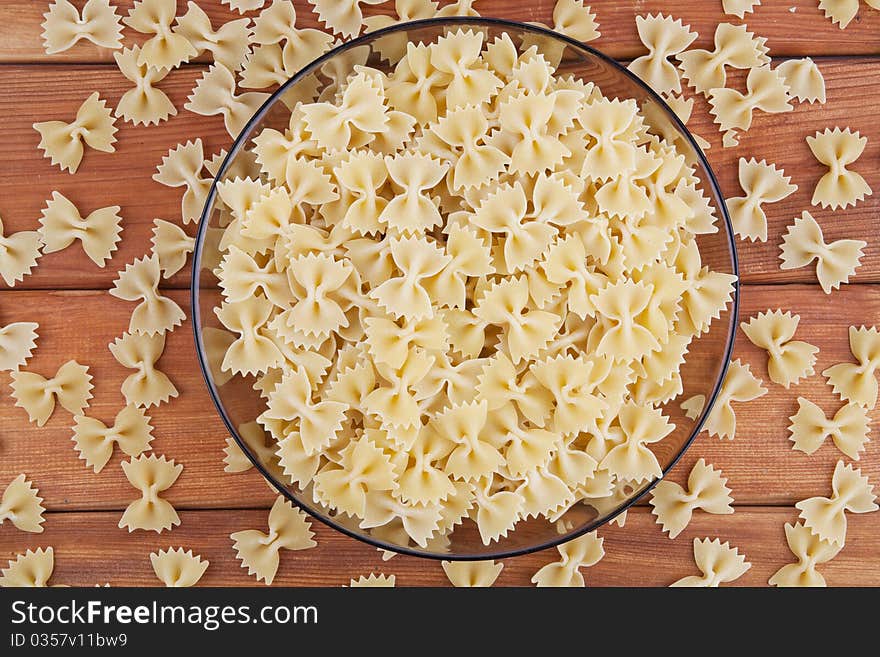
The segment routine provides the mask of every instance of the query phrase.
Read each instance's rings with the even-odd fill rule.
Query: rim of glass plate
[[[254,466],[268,482],[293,504],[324,524],[348,536],[383,550],[435,560],[466,561],[511,558],[554,547],[584,535],[610,522],[625,512],[662,480],[690,447],[700,432],[719,394],[730,363],[739,311],[740,293],[739,265],[730,217],[714,171],[691,133],[663,98],[638,77],[611,57],[581,42],[542,26],[490,17],[440,17],[400,23],[359,36],[328,51],[299,71],[271,95],[247,123],[235,140],[212,182],[200,220],[193,256],[190,297],[193,330],[200,369],[214,404],[227,430]],[[209,215],[213,209],[217,184],[244,146],[245,137],[287,90],[324,63],[349,49],[371,42],[382,36],[408,30],[446,25],[500,27],[507,31],[525,31],[562,41],[567,45],[598,58],[632,81],[660,106],[697,154],[700,162],[707,174],[710,186],[726,228],[727,244],[735,281],[730,310],[731,314],[721,370],[702,413],[682,447],[663,471],[662,477],[655,480],[607,515],[569,532],[531,546],[496,550],[480,554],[442,553],[390,544],[365,534],[360,534],[342,525],[291,493],[283,482],[279,482],[253,453],[240,436],[228,415],[213,380],[202,338],[201,319],[199,313],[199,271]]]

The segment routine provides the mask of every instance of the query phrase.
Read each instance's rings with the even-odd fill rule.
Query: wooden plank
[[[159,586],[147,555],[155,550],[183,546],[211,562],[199,584],[206,586],[258,586],[236,560],[229,534],[246,528],[266,529],[266,510],[235,511],[193,511],[180,513],[182,524],[169,533],[137,532],[131,534],[117,527],[118,514],[97,512],[49,514],[43,535],[23,534],[7,524],[0,527],[0,565],[24,550],[52,546],[55,551],[55,569],[50,583],[86,586],[109,583],[113,586]],[[752,566],[733,586],[764,586],[780,566],[795,561],[785,543],[783,524],[796,521],[797,511],[791,508],[739,508],[733,515],[713,516],[697,511],[686,530],[673,541],[663,534],[647,508],[630,510],[625,527],[607,526],[600,529],[606,555],[597,565],[582,571],[588,586],[667,586],[683,576],[699,573],[693,561],[692,542],[694,538],[717,537],[740,549]],[[395,574],[398,586],[449,586],[439,562],[401,554],[384,563],[375,549],[313,521],[318,547],[298,552],[282,551],[274,586],[346,586],[351,578],[372,573]],[[849,515],[846,545],[834,560],[818,567],[830,586],[880,586],[880,513],[861,515]],[[555,548],[506,560],[497,586],[531,586],[530,577],[544,565],[560,558]]]
[[[52,166],[37,148],[39,136],[30,126],[37,121],[71,117],[91,89],[99,89],[112,106],[130,85],[114,67],[40,67],[0,66],[0,76],[9,92],[0,99],[0,111],[6,117],[0,126],[0,137],[6,145],[7,157],[0,161],[0,211],[6,232],[35,229],[46,200],[55,189],[66,195],[85,213],[107,205],[121,205],[124,220],[121,247],[103,271],[90,262],[77,243],[64,251],[44,256],[34,273],[17,286],[21,288],[109,288],[121,266],[148,251],[153,219],[159,217],[179,222],[181,190],[164,187],[151,179],[156,167],[171,146],[202,136],[209,154],[231,143],[219,117],[200,117],[182,108],[199,71],[191,68],[172,72],[162,84],[181,113],[157,127],[136,128],[120,121],[116,154],[88,151],[76,176]],[[875,239],[880,227],[880,131],[872,110],[880,103],[880,87],[872,82],[880,77],[880,58],[869,60],[837,59],[819,63],[827,79],[829,103],[824,106],[799,105],[793,113],[778,115],[757,114],[754,126],[738,148],[722,149],[719,134],[701,99],[690,127],[715,143],[708,155],[726,197],[742,195],[737,179],[737,158],[765,158],[782,166],[800,188],[796,194],[781,202],[767,207],[770,240],[765,243],[738,242],[743,280],[750,282],[815,282],[812,268],[779,272],[778,246],[786,226],[805,209],[810,209],[825,229],[827,239],[860,238],[870,242],[854,282],[880,282],[880,243]],[[854,208],[836,212],[810,207],[811,192],[823,169],[806,147],[805,136],[834,125],[856,128],[869,138],[867,149],[855,167],[878,192]],[[188,267],[169,281],[171,287],[187,287],[189,280]],[[23,107],[18,98],[30,99]]]
[[[739,425],[734,443],[701,434],[673,472],[673,480],[683,482],[693,463],[702,456],[725,472],[738,504],[791,504],[806,497],[828,491],[830,474],[840,454],[830,441],[811,457],[790,449],[786,419],[796,411],[799,394],[819,403],[830,414],[840,406],[819,374],[787,390],[767,380],[765,355],[739,334],[735,351],[768,386],[770,393],[756,402],[736,406]],[[155,426],[153,449],[184,464],[183,474],[167,496],[179,508],[241,508],[270,503],[273,495],[254,470],[243,474],[227,474],[221,471],[226,432],[213,407],[197,365],[189,321],[170,335],[158,368],[169,375],[182,396],[148,412]],[[90,366],[95,379],[94,399],[87,413],[109,424],[124,402],[118,387],[129,372],[117,364],[105,346],[126,328],[131,305],[101,292],[12,292],[0,294],[0,323],[31,320],[41,323],[39,347],[27,369],[49,376],[70,357]],[[119,452],[98,476],[79,461],[70,441],[71,416],[60,407],[43,429],[33,426],[8,395],[8,374],[3,373],[0,383],[6,393],[0,401],[0,485],[24,471],[35,481],[51,510],[122,509],[136,494],[122,475]],[[880,314],[880,286],[849,286],[827,298],[817,286],[747,286],[743,293],[742,320],[767,308],[787,308],[802,315],[797,337],[821,347],[816,372],[836,363],[850,360],[847,338],[848,324],[876,323]],[[871,480],[880,484],[880,445],[875,438],[858,464]],[[182,291],[170,293],[186,309],[188,299]]]
[[[591,44],[617,58],[632,58],[644,52],[635,29],[634,16],[662,12],[681,18],[700,34],[697,47],[710,46],[716,24],[721,21],[748,24],[751,29],[768,38],[768,43],[776,55],[875,54],[880,46],[880,14],[861,3],[859,14],[844,32],[825,18],[814,0],[788,0],[784,2],[766,2],[743,20],[721,14],[719,5],[712,3],[695,3],[688,0],[591,0],[589,4],[596,13],[602,36]],[[0,61],[41,62],[48,60],[42,45],[41,26],[48,3],[29,0],[8,0],[4,4],[5,31],[0,41]],[[536,0],[526,3],[512,3],[507,0],[476,0],[474,6],[483,15],[522,21],[550,22],[556,0]],[[83,62],[112,61],[112,52],[87,42],[82,42],[70,50],[52,56],[48,61],[72,61]],[[215,0],[199,2],[211,18],[215,26],[240,16]],[[301,27],[321,27],[306,0],[294,0],[297,10],[297,24]],[[364,14],[393,14],[393,4],[389,2],[379,7],[365,6]],[[124,34],[127,43],[143,41],[145,37],[126,28]],[[126,16],[134,0],[117,1],[119,16]],[[178,16],[186,11],[186,0],[178,0]]]

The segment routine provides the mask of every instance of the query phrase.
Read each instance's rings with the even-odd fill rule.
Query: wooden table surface
[[[713,143],[709,157],[727,197],[739,195],[735,163],[740,156],[766,158],[790,174],[800,191],[768,209],[770,238],[767,243],[739,243],[743,287],[741,318],[777,306],[801,314],[798,338],[821,347],[816,371],[848,359],[847,326],[880,323],[880,48],[880,13],[861,4],[859,16],[842,32],[820,13],[816,0],[766,0],[745,22],[767,41],[774,57],[813,56],[827,82],[828,102],[825,106],[799,104],[793,113],[771,116],[759,112],[737,148],[723,149],[704,102],[699,98],[690,127]],[[126,328],[131,305],[107,295],[118,268],[149,251],[152,222],[157,217],[179,222],[179,192],[152,181],[155,166],[171,146],[200,136],[211,153],[230,143],[218,117],[204,118],[183,110],[183,102],[206,64],[194,62],[174,71],[160,84],[180,110],[177,116],[155,128],[134,127],[120,120],[116,154],[88,152],[76,176],[61,172],[39,153],[33,122],[69,117],[93,89],[114,106],[129,84],[113,64],[112,53],[84,43],[54,57],[43,54],[39,25],[48,2],[3,0],[0,34],[0,133],[5,155],[0,159],[0,213],[7,233],[37,227],[41,209],[54,190],[64,193],[85,214],[101,206],[119,204],[124,220],[121,246],[105,269],[96,268],[77,246],[41,258],[35,273],[13,289],[0,291],[0,323],[38,321],[40,344],[27,369],[47,374],[70,357],[90,366],[96,386],[88,414],[109,423],[124,402],[118,387],[127,373],[113,360],[106,345]],[[44,428],[34,427],[6,393],[0,400],[0,488],[23,471],[38,487],[48,510],[44,534],[24,534],[8,523],[0,526],[0,564],[27,548],[55,546],[55,584],[157,585],[147,555],[168,545],[189,547],[212,562],[201,582],[206,585],[254,585],[235,559],[229,534],[240,529],[263,528],[274,496],[254,470],[237,475],[222,472],[226,433],[211,404],[197,366],[189,321],[170,335],[160,366],[182,391],[179,398],[150,411],[155,429],[152,448],[186,466],[166,497],[181,511],[182,524],[169,533],[127,532],[116,527],[121,511],[137,494],[121,474],[119,451],[98,476],[73,451],[69,414],[58,410]],[[602,527],[607,552],[603,562],[585,572],[588,585],[665,585],[694,571],[692,538],[715,535],[739,547],[753,565],[736,585],[761,585],[790,558],[782,526],[798,517],[793,505],[804,497],[829,494],[832,469],[841,455],[830,441],[811,457],[791,450],[786,427],[802,395],[833,411],[839,406],[819,374],[787,390],[767,380],[766,356],[738,334],[735,351],[770,388],[768,396],[739,408],[737,436],[732,442],[701,435],[670,476],[681,483],[701,456],[725,472],[737,504],[731,517],[696,513],[688,528],[674,541],[661,532],[645,501],[629,513],[625,527]],[[438,562],[399,555],[384,563],[377,550],[313,522],[319,548],[282,555],[276,585],[339,585],[368,572],[396,573],[398,586],[447,584]],[[813,268],[779,271],[778,248],[785,225],[807,208],[816,216],[828,239],[857,238],[870,242],[853,283],[827,297],[817,286]],[[837,212],[810,207],[810,194],[821,172],[803,138],[835,124],[866,134],[869,145],[856,167],[877,192],[855,208]],[[743,22],[721,13],[721,0],[592,0],[603,36],[592,44],[622,61],[643,54],[634,24],[635,15],[661,11],[683,19],[699,32],[698,46],[709,46],[718,21]],[[850,516],[846,548],[822,569],[830,585],[880,585],[880,513]],[[483,15],[548,22],[555,0],[478,0],[475,6]],[[499,585],[526,585],[537,568],[559,557],[555,549],[505,561]],[[880,483],[880,440],[875,438],[858,464],[874,483]],[[189,267],[171,279],[168,294],[186,308]],[[217,24],[232,17],[227,7],[214,0],[200,2]],[[296,0],[299,26],[317,25],[306,1]],[[120,14],[126,14],[132,0],[119,0]],[[366,12],[389,11],[387,4]],[[8,374],[0,382],[8,393]],[[126,28],[126,38],[141,38]]]

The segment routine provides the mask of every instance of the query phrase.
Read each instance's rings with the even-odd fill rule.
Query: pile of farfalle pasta
[[[482,31],[463,27],[424,44],[389,37],[376,44],[387,67],[379,70],[359,61],[330,60],[320,72],[332,82],[323,88],[298,88],[288,125],[262,129],[217,186],[223,228],[208,231],[221,256],[211,264],[223,296],[203,337],[217,385],[245,376],[262,399],[262,413],[238,431],[256,455],[343,524],[369,530],[376,538],[441,551],[462,524],[474,522],[484,544],[492,546],[529,519],[545,519],[566,533],[565,511],[582,502],[604,513],[663,474],[651,447],[673,432],[670,401],[692,420],[704,412],[706,398],[684,395],[681,371],[689,350],[730,302],[736,277],[704,266],[698,236],[718,231],[717,218],[687,155],[652,126],[635,100],[604,96],[600,87],[556,69],[563,52],[511,34],[488,39]],[[49,163],[75,175],[90,149],[113,153],[118,119],[146,127],[167,121],[179,111],[160,86],[170,71],[202,55],[213,60],[182,107],[189,112],[221,118],[234,138],[277,86],[334,46],[365,31],[432,16],[478,16],[474,1],[394,0],[391,16],[362,10],[379,0],[307,0],[325,30],[298,27],[296,9],[288,0],[222,0],[241,16],[216,27],[196,1],[179,13],[175,0],[137,0],[124,18],[109,0],[49,3],[41,32],[46,54],[60,53],[83,41],[112,50],[120,73],[133,85],[112,109],[97,91],[86,96],[74,117],[49,117],[33,126]],[[71,414],[72,445],[86,466],[99,473],[121,449],[124,475],[139,493],[118,522],[127,531],[170,531],[182,521],[164,495],[185,467],[152,451],[151,409],[180,395],[173,382],[156,367],[168,334],[185,320],[184,310],[159,291],[163,280],[185,268],[195,240],[187,225],[197,223],[226,151],[206,155],[200,138],[171,147],[153,179],[182,191],[180,222],[155,219],[151,251],[121,268],[110,294],[133,305],[128,330],[107,347],[122,367],[133,370],[121,387],[126,403],[110,426],[87,415],[93,380],[88,367],[71,359],[49,374],[26,370],[38,340],[38,322],[20,322],[0,328],[0,370],[11,371],[12,398],[39,427],[61,408]],[[736,146],[757,113],[788,113],[796,103],[826,103],[821,68],[809,58],[771,62],[767,40],[742,25],[718,24],[711,49],[692,48],[698,34],[680,20],[660,13],[636,16],[636,29],[647,51],[628,65],[687,123],[695,106],[685,87],[705,96],[724,148]],[[849,328],[853,359],[820,372],[844,404],[831,416],[802,396],[789,428],[793,449],[812,454],[829,438],[846,458],[858,460],[868,441],[870,412],[877,404],[880,337],[876,327]],[[48,194],[38,230],[0,236],[0,275],[10,287],[33,271],[41,254],[80,246],[97,267],[106,267],[122,238],[122,208],[110,204],[83,217],[73,202],[57,190]],[[868,478],[841,459],[834,470],[830,495],[798,502],[800,521],[784,530],[795,560],[769,579],[777,586],[825,585],[817,566],[835,557],[845,543],[847,514],[878,509]],[[863,201],[873,190],[855,168],[868,140],[856,131],[836,125],[805,137],[811,152],[828,170],[814,189],[812,205],[842,211]],[[781,235],[780,269],[814,266],[821,289],[830,294],[857,273],[865,241],[826,241],[819,223],[805,209]],[[242,566],[259,581],[273,582],[284,551],[316,547],[307,516],[279,496],[264,528],[239,530],[229,537]],[[724,473],[700,458],[684,485],[661,480],[651,501],[660,529],[675,539],[696,513],[733,514],[733,496]],[[794,338],[801,319],[789,310],[768,309],[741,324],[746,338],[767,352],[769,379],[786,389],[813,375],[819,348]],[[768,241],[767,207],[798,188],[773,162],[739,158],[741,195],[727,201],[735,234],[746,241]],[[713,437],[734,439],[737,406],[769,391],[744,362],[734,359],[704,429]],[[559,556],[531,578],[539,586],[584,586],[581,570],[604,558],[604,541],[594,532],[558,547]],[[698,573],[673,585],[716,586],[739,578],[751,565],[730,543],[711,537],[693,540]],[[23,473],[7,485],[0,499],[0,518],[24,532],[42,532],[44,506],[35,486]],[[158,579],[168,586],[193,586],[210,565],[191,549],[169,546],[148,556]],[[599,19],[582,0],[558,0],[549,27],[584,43],[599,37]],[[55,557],[49,546],[22,554],[1,572],[0,585],[48,585]],[[455,586],[491,586],[503,563],[443,562],[444,573]],[[859,12],[858,0],[820,0],[819,7],[843,30]],[[252,464],[230,438],[224,459],[229,472],[245,471]],[[743,20],[759,0],[721,0],[722,10]],[[350,580],[350,586],[395,586],[395,575],[373,574]],[[745,91],[728,88],[728,73],[745,70]],[[124,45],[122,24],[145,36],[136,44]]]

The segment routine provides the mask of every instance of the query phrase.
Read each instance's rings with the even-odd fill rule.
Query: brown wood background
[[[843,32],[822,16],[815,0],[767,0],[743,21],[767,39],[773,57],[814,56],[826,78],[827,105],[798,105],[793,113],[771,116],[759,113],[738,147],[725,150],[700,98],[689,126],[714,144],[708,154],[727,197],[739,195],[735,166],[738,156],[764,158],[783,167],[800,189],[789,199],[768,207],[769,242],[739,244],[743,280],[742,319],[768,308],[789,309],[802,315],[798,338],[821,347],[816,371],[848,359],[847,325],[880,324],[880,129],[875,115],[880,102],[880,14],[861,3],[859,16]],[[126,328],[131,306],[106,294],[120,267],[148,251],[153,218],[179,221],[179,192],[151,181],[156,164],[172,145],[201,136],[209,153],[230,143],[219,118],[190,114],[182,105],[206,62],[187,64],[160,83],[180,112],[161,126],[135,128],[120,121],[116,154],[88,153],[75,177],[60,171],[39,153],[32,122],[70,117],[93,89],[114,106],[129,85],[113,64],[112,54],[84,42],[64,53],[46,57],[38,34],[47,2],[3,0],[0,33],[0,134],[5,154],[0,160],[0,213],[7,233],[37,228],[40,210],[55,189],[69,197],[84,214],[108,204],[122,206],[123,240],[106,269],[98,269],[77,246],[42,257],[34,274],[10,291],[0,284],[0,326],[15,321],[39,321],[39,348],[27,368],[47,375],[70,357],[89,365],[97,383],[89,414],[110,423],[123,402],[118,386],[127,374],[114,360],[105,346]],[[170,336],[159,367],[173,379],[182,396],[152,411],[155,450],[185,465],[182,476],[166,496],[181,511],[182,525],[169,533],[129,533],[116,527],[121,511],[136,495],[122,475],[118,452],[100,475],[93,474],[73,451],[69,414],[59,409],[44,428],[35,428],[6,393],[0,399],[0,489],[22,471],[39,487],[48,510],[44,534],[24,534],[7,522],[0,527],[0,565],[24,549],[50,545],[56,548],[55,584],[157,585],[147,554],[168,545],[189,547],[211,561],[203,585],[254,585],[235,559],[228,534],[241,529],[263,527],[273,496],[255,471],[238,474],[223,473],[225,430],[214,412],[199,373],[188,321]],[[765,355],[739,335],[735,351],[770,388],[768,396],[740,408],[737,437],[732,443],[701,435],[671,476],[680,483],[700,456],[724,470],[737,503],[732,517],[696,513],[688,529],[673,541],[661,532],[645,503],[630,512],[625,528],[605,527],[606,559],[585,573],[589,585],[665,585],[694,571],[691,539],[715,535],[739,547],[753,566],[736,584],[764,585],[775,570],[790,560],[782,525],[796,518],[795,502],[808,496],[830,494],[830,475],[840,454],[830,441],[811,457],[791,450],[786,428],[799,396],[809,397],[831,414],[839,405],[818,374],[787,391],[767,380]],[[338,585],[367,572],[396,573],[398,585],[446,585],[439,562],[400,556],[383,563],[377,550],[314,523],[319,548],[282,555],[276,585]],[[779,272],[778,248],[785,226],[805,208],[813,212],[829,239],[860,238],[870,242],[853,283],[830,296],[823,295],[810,268]],[[856,167],[877,192],[854,209],[835,212],[810,207],[809,200],[822,168],[810,155],[804,136],[834,125],[860,130],[870,141]],[[628,59],[644,53],[635,29],[634,15],[660,11],[682,18],[701,34],[696,45],[709,46],[718,21],[744,22],[722,14],[720,0],[592,0],[603,36],[593,44],[616,58]],[[880,585],[880,513],[850,516],[846,548],[822,569],[831,585]],[[555,0],[478,0],[476,7],[483,15],[548,22]],[[507,560],[498,584],[526,586],[535,570],[559,556],[552,550]],[[875,437],[858,464],[874,483],[880,482],[880,448]],[[186,309],[189,267],[170,280],[168,293]],[[216,0],[199,2],[217,24],[235,16]],[[296,0],[299,26],[316,26],[315,18],[305,0]],[[126,14],[132,0],[119,0],[120,14]],[[8,393],[8,375],[2,373],[0,383]],[[390,11],[388,3],[365,12]]]

